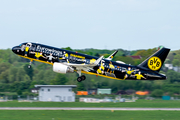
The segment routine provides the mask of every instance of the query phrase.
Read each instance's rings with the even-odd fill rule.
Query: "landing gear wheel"
[[[80,82],[86,79],[86,77],[87,76],[83,75],[77,78],[78,83],[79,82]]]
[[[29,70],[31,67],[31,65],[28,65]]]
[[[87,78],[85,77],[87,76],[83,75],[81,76],[82,80],[85,80]]]
[[[81,82],[82,80],[81,76],[80,78],[79,76],[77,79],[78,82]]]
[[[31,67],[31,63],[32,65],[33,60],[30,60],[30,64],[28,66],[29,70]]]

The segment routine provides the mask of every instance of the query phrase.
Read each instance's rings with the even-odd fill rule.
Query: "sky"
[[[118,49],[133,50],[146,49],[158,47],[160,44],[173,50],[180,50],[180,1],[178,0],[0,0],[0,49],[4,49],[11,48],[25,42],[36,42],[47,45],[61,48],[70,47],[73,49],[84,49],[88,48],[101,49]]]

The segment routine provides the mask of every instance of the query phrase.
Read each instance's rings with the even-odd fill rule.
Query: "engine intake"
[[[55,62],[53,65],[53,70],[54,72],[66,74],[67,73],[73,73],[74,71],[74,69],[69,66],[65,65],[64,64]]]

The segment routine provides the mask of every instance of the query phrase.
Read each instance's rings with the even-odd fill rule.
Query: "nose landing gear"
[[[33,60],[30,60],[30,65],[28,65],[29,70],[31,67],[31,63],[32,65]]]

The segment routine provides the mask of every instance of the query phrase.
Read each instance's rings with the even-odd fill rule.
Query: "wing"
[[[101,56],[101,57],[97,59],[94,63],[90,64],[77,64],[67,63],[63,63],[65,64],[72,67],[75,67],[77,71],[79,71],[83,70],[89,72],[89,70],[92,70],[94,66],[97,66],[101,60],[102,60],[104,56]]]

